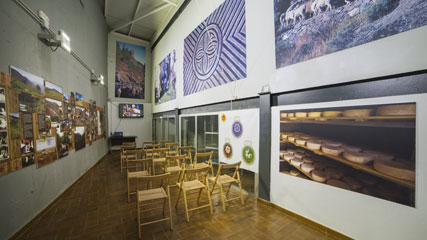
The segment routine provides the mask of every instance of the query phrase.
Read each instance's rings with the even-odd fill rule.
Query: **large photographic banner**
[[[241,79],[246,78],[246,31],[245,4],[245,0],[226,0],[193,31],[184,39],[184,96],[190,95],[207,89],[212,88]]]
[[[419,163],[416,151],[417,139],[416,123],[419,119],[419,97],[411,97],[415,95],[396,98],[392,97],[334,102],[297,105],[278,107],[279,111],[274,114],[273,124],[276,125],[272,133],[272,155],[274,170],[273,178],[282,178],[275,173],[282,175],[288,175],[333,187],[358,193],[413,207],[416,203],[416,167]]]
[[[170,101],[176,99],[176,51],[175,49],[170,53],[161,61],[156,69],[155,88],[155,104],[159,104]]]
[[[219,112],[219,143],[218,147],[219,161],[225,163],[234,163],[242,160],[241,168],[257,173],[259,164],[259,109],[248,109],[246,110],[242,110]]]
[[[274,0],[276,60],[276,68],[280,68],[325,55],[360,45],[423,26],[427,24],[427,1],[422,0],[307,0]]]
[[[146,47],[118,41],[116,43],[116,58],[115,81],[115,98],[125,98],[144,99],[145,81],[146,52]]]

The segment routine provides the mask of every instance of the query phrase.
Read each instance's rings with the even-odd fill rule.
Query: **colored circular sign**
[[[221,117],[222,122],[225,122],[226,120],[226,115],[224,114],[222,114]]]
[[[231,158],[233,151],[232,152],[232,147],[230,143],[225,143],[223,147],[223,152],[226,158]]]
[[[232,126],[232,131],[234,136],[236,137],[240,137],[242,134],[243,129],[242,125],[239,121],[235,121]]]
[[[244,148],[242,150],[242,157],[245,163],[250,164],[254,163],[255,155],[254,149],[250,146],[244,146]]]

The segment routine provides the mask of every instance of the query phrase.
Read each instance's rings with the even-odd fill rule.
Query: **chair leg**
[[[172,213],[171,205],[170,190],[168,185],[167,189],[168,197],[169,214],[170,226],[171,230],[173,230],[173,226]]]
[[[201,188],[199,191],[199,193],[197,202],[199,205],[200,201],[201,195],[203,189]]]
[[[228,198],[232,184],[231,182],[230,184],[227,191],[226,196]]]
[[[239,183],[240,192],[240,196],[242,205],[244,205],[244,201],[242,191],[241,183],[239,180],[238,184]]]
[[[206,185],[207,190],[206,188],[208,199],[210,209],[211,215],[213,215],[213,211],[211,199],[209,187],[209,185]]]
[[[187,222],[189,222],[189,219],[188,206],[186,192],[187,191],[183,190],[184,201],[186,216]]]
[[[165,217],[165,213],[166,203],[166,197],[163,202],[163,217]]]
[[[218,184],[218,185],[220,189],[220,198],[222,203],[222,207],[224,212],[226,211],[225,206],[224,195],[223,191],[222,184]]]
[[[127,188],[128,192],[127,190],[128,194],[128,204],[130,201],[130,186],[129,179],[127,176]]]
[[[175,208],[177,209],[178,208],[178,204],[180,196],[182,189],[183,188],[179,187],[179,191],[178,194]]]
[[[141,221],[140,217],[141,219],[140,214],[141,214],[140,212],[140,208],[138,194],[137,196],[137,202],[136,200],[137,207],[138,223],[138,230],[140,240],[141,238]]]

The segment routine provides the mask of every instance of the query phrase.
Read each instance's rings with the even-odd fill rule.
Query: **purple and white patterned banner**
[[[211,14],[190,34],[184,39],[184,96],[215,87],[244,78],[246,78],[246,32],[245,9],[245,0],[226,0]]]

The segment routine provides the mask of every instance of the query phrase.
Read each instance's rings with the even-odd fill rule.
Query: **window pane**
[[[175,142],[175,118],[168,118],[168,140],[173,141],[171,142]]]
[[[182,117],[181,120],[181,146],[195,146],[195,117]]]
[[[167,126],[167,118],[163,118],[161,119],[162,121],[162,125],[161,123],[162,132],[161,136],[162,136],[161,140],[167,140],[167,129],[168,131]]]
[[[160,139],[161,141],[161,120],[160,118],[156,118],[155,121],[156,132],[155,133],[155,140],[157,143]]]
[[[212,158],[213,162],[218,162],[218,115],[211,115],[207,116],[197,116],[197,152],[208,152],[213,151],[214,153]]]

